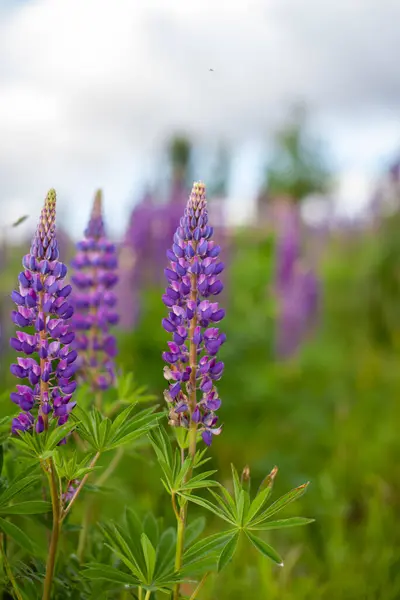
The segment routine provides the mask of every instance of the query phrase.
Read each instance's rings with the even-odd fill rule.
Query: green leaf
[[[26,491],[31,487],[35,485],[38,481],[37,477],[31,476],[33,477],[26,477],[12,482],[7,489],[4,490],[0,495],[0,508],[4,507],[8,502],[20,494]]]
[[[218,561],[218,573],[231,561],[236,550],[240,534],[240,531],[236,531],[228,541],[224,547]]]
[[[50,452],[55,449],[59,442],[75,429],[76,426],[74,422],[68,421],[67,423],[61,426],[55,426],[53,430],[46,436],[42,450],[42,452]]]
[[[249,529],[260,530],[280,529],[285,528],[307,525],[315,521],[315,519],[312,519],[300,517],[293,517],[285,519],[278,520],[265,522],[253,527],[249,527]]]
[[[145,559],[147,571],[147,583],[150,584],[153,578],[156,560],[156,552],[154,548],[146,534],[142,532],[141,539],[141,543]]]
[[[51,502],[39,501],[27,501],[15,504],[0,508],[0,514],[4,514],[8,515],[15,514],[39,514],[48,513],[51,509]]]
[[[257,494],[250,506],[248,513],[245,520],[245,524],[250,523],[263,507],[267,501],[269,497],[271,492],[271,488],[265,488]]]
[[[194,570],[199,567],[213,568],[217,565],[221,549],[232,537],[237,531],[236,529],[230,529],[230,530],[211,535],[203,539],[201,539],[185,551],[183,559],[183,568],[180,570],[181,574],[193,574]]]
[[[175,427],[173,430],[178,444],[181,449],[185,449],[188,448],[189,444],[188,437],[188,430],[184,428],[180,427]]]
[[[179,495],[184,498],[188,501],[195,503],[205,508],[214,514],[232,525],[236,525],[235,521],[229,517],[218,507],[209,501],[200,497],[192,495],[182,494],[180,493]]]
[[[284,565],[283,561],[279,554],[269,545],[260,538],[256,536],[247,530],[245,530],[246,535],[255,548],[262,554],[267,557],[274,562],[279,566],[283,567]]]
[[[159,531],[158,524],[156,519],[152,513],[148,513],[145,517],[143,527],[144,532],[147,536],[151,542],[154,547],[156,547],[159,539]]]
[[[176,533],[175,529],[171,527],[164,531],[161,536],[157,547],[156,566],[156,570],[157,580],[165,574],[165,572],[169,572],[174,570],[174,562],[176,539]]]
[[[27,535],[18,527],[12,523],[0,517],[0,530],[4,532],[8,536],[12,539],[23,548],[33,554],[35,553],[35,545]]]
[[[91,580],[104,580],[119,584],[136,586],[140,583],[138,579],[129,574],[123,573],[121,570],[108,565],[95,563],[90,563],[82,572],[84,577]]]
[[[242,488],[239,479],[238,474],[233,464],[231,464],[232,475],[234,490],[236,505],[238,504],[239,500],[240,493]]]
[[[308,482],[290,491],[281,497],[277,500],[266,510],[262,513],[259,517],[252,521],[252,525],[254,525],[264,521],[274,514],[281,511],[285,507],[292,502],[298,499],[305,493],[309,484]]]
[[[185,530],[185,549],[191,545],[201,534],[204,530],[206,523],[206,519],[203,517],[199,517],[195,519],[189,524],[188,524]]]
[[[237,514],[238,524],[242,526],[244,518],[245,500],[245,491],[241,490],[239,494],[239,497],[237,505]]]

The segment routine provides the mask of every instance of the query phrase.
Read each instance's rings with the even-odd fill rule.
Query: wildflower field
[[[78,242],[64,239],[57,225],[57,199],[53,189],[37,207],[38,228],[26,245],[3,247],[1,279],[0,520],[1,586],[4,599],[53,599],[223,600],[308,600],[395,600],[400,598],[400,402],[399,337],[400,310],[398,213],[362,229],[329,231],[322,236],[303,225],[295,204],[284,203],[275,227],[227,229],[212,223],[212,202],[203,183],[161,206],[146,199],[135,208],[124,240],[109,239],[106,224],[111,200],[98,193],[84,208],[89,221]]]

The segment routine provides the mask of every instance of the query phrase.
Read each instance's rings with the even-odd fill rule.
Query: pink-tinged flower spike
[[[56,210],[56,194],[54,190],[50,190],[47,195],[30,251],[23,259],[24,270],[19,274],[19,289],[14,291],[11,296],[17,307],[12,313],[13,322],[20,328],[10,342],[12,348],[25,356],[17,357],[17,363],[11,365],[10,370],[15,377],[26,381],[17,386],[17,391],[11,394],[11,400],[23,410],[12,422],[12,432],[15,433],[35,427],[38,433],[48,428],[49,422],[56,419],[59,425],[64,424],[76,403],[71,399],[76,385],[71,379],[75,371],[77,352],[70,347],[74,337],[70,325],[70,320],[73,310],[67,299],[71,291],[71,286],[65,284],[66,266],[58,260],[59,254],[55,232]],[[33,325],[34,333],[27,333],[22,330]]]
[[[73,298],[74,311],[73,323],[76,333],[75,345],[79,353],[78,364],[78,377],[90,384],[94,392],[100,392],[107,389],[115,382],[115,367],[114,358],[117,354],[116,339],[109,333],[110,327],[118,322],[118,315],[115,311],[116,295],[112,290],[118,279],[116,273],[117,266],[116,247],[106,237],[102,213],[102,194],[99,190],[95,197],[91,216],[83,240],[77,244],[77,253],[72,263],[75,272],[72,278],[74,289]]]
[[[211,240],[213,229],[208,223],[207,206],[204,183],[195,183],[179,226],[174,236],[174,242],[171,249],[166,252],[171,264],[164,272],[169,284],[162,300],[169,310],[168,318],[163,319],[162,324],[165,330],[172,334],[172,341],[168,342],[169,350],[163,353],[163,358],[168,365],[164,369],[164,376],[170,383],[164,395],[170,407],[170,424],[201,431],[204,442],[210,446],[213,435],[218,435],[222,429],[217,426],[218,418],[215,413],[221,404],[215,384],[222,376],[224,364],[217,360],[217,354],[226,337],[215,325],[224,318],[225,312],[212,298],[222,291],[223,285],[219,278],[224,266],[218,259],[220,247]]]

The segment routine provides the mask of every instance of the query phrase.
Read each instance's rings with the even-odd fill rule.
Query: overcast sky
[[[332,163],[338,171],[340,206],[352,213],[361,203],[380,168],[400,146],[400,72],[397,65],[400,49],[400,2],[396,0],[336,0],[332,3],[309,0],[0,0],[0,208],[6,222],[27,212],[37,211],[48,188],[54,186],[58,192],[61,216],[77,230],[82,229],[95,188],[104,188],[106,210],[113,234],[121,231],[136,188],[151,174],[152,158],[165,137],[177,128],[197,136],[202,144],[224,137],[232,141],[236,169],[229,188],[237,215],[238,201],[254,194],[260,172],[260,146],[279,124],[292,100],[306,100],[313,114],[315,131],[325,140]]]

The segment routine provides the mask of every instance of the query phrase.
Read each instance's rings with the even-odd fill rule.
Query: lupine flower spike
[[[106,237],[102,213],[102,193],[98,191],[95,198],[91,216],[85,234],[85,238],[77,244],[77,254],[71,265],[75,270],[72,280],[74,285],[73,302],[75,311],[73,322],[76,333],[75,345],[79,352],[78,367],[78,377],[89,383],[94,392],[100,392],[109,388],[115,381],[115,369],[114,358],[117,353],[115,336],[110,335],[109,328],[118,322],[118,315],[114,309],[116,302],[116,296],[112,289],[118,280],[116,272],[117,265],[116,248]]]
[[[13,322],[20,328],[10,342],[13,349],[25,355],[17,358],[17,363],[11,365],[11,373],[18,378],[27,381],[17,386],[17,391],[11,394],[11,400],[20,407],[22,412],[12,421],[12,432],[17,433],[35,427],[38,433],[48,428],[50,421],[56,419],[59,425],[66,423],[70,412],[76,404],[71,398],[77,384],[71,380],[75,370],[77,351],[70,348],[74,338],[69,322],[74,310],[67,300],[72,288],[64,282],[67,272],[66,266],[58,260],[59,254],[55,232],[56,210],[56,193],[51,189],[47,195],[30,251],[22,260],[24,269],[19,275],[19,289],[13,292],[11,296],[17,307],[12,313]],[[22,330],[32,327],[34,332],[28,333]]]
[[[170,409],[170,425],[200,430],[203,440],[207,445],[211,444],[212,436],[220,434],[221,428],[216,426],[218,418],[215,413],[221,404],[215,384],[222,376],[224,364],[217,360],[217,354],[226,337],[215,325],[223,319],[225,312],[212,298],[222,292],[223,284],[218,278],[225,265],[217,259],[221,248],[211,240],[213,229],[208,223],[207,205],[204,183],[195,183],[193,187],[183,216],[174,236],[172,248],[166,252],[171,265],[165,270],[168,286],[162,300],[169,310],[168,318],[163,319],[162,324],[165,330],[172,334],[172,341],[168,342],[169,350],[163,353],[163,358],[167,365],[164,369],[164,376],[170,383],[164,395]]]

